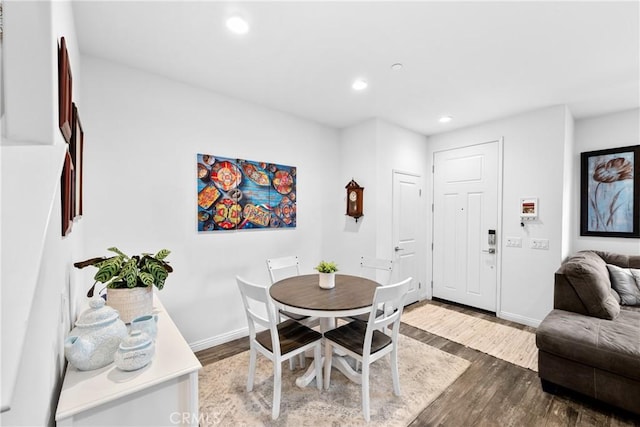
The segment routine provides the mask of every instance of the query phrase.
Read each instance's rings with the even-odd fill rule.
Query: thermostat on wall
[[[537,219],[538,213],[538,198],[522,198],[520,201],[520,216],[523,221],[531,221]]]

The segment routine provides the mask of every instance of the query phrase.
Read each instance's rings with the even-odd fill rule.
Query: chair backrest
[[[273,349],[279,349],[276,317],[273,304],[268,293],[268,287],[261,286],[247,281],[236,275],[236,280],[240,291],[247,318],[250,335],[250,339],[254,339],[256,334],[256,324],[270,330],[272,339]],[[261,312],[266,312],[266,319]]]
[[[399,330],[400,321],[403,310],[406,297],[412,278],[410,277],[402,281],[386,286],[382,286],[377,288],[374,295],[373,308],[383,304],[385,308],[384,314],[376,318],[376,313],[373,309],[368,320],[365,338],[365,346],[370,348],[373,331],[377,329],[381,330],[387,327],[388,325],[393,324],[392,333],[393,340],[396,341]]]
[[[393,268],[393,261],[386,259],[362,256],[360,264],[361,270],[361,276],[365,277],[372,272],[375,274],[374,279],[384,286],[388,285],[391,283]]]
[[[266,260],[271,282],[272,284],[282,279],[298,275],[300,274],[299,269],[299,262],[297,256],[286,256],[288,257],[272,258]]]

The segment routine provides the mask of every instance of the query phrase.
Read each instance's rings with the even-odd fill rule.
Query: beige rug
[[[283,364],[283,379],[281,411],[278,420],[271,421],[273,370],[271,362],[258,354],[254,390],[246,392],[249,352],[245,352],[206,366],[200,372],[200,426],[353,426],[366,425],[361,412],[361,386],[346,379],[339,371],[332,370],[330,390],[317,391],[314,379],[308,387],[302,389],[295,386],[295,379],[304,371],[300,370],[290,371],[287,362]],[[393,394],[389,355],[371,365],[370,390],[371,425],[406,426],[468,368],[469,362],[402,335],[399,350],[399,369],[402,397],[397,397]]]
[[[403,313],[402,322],[496,357],[514,364],[537,372],[537,351],[534,333],[472,316],[431,304],[428,304]]]

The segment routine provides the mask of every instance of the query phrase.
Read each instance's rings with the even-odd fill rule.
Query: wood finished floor
[[[401,333],[446,352],[471,361],[470,367],[434,401],[422,411],[409,426],[580,426],[640,426],[640,417],[609,406],[566,390],[561,390],[554,395],[543,392],[536,372],[520,367],[403,323],[401,327]],[[247,350],[249,346],[247,338],[242,338],[196,353],[202,364],[207,365]],[[434,300],[420,302],[407,307],[408,311],[426,304],[434,304],[488,320],[531,331],[536,331],[532,328],[497,318],[491,313]]]

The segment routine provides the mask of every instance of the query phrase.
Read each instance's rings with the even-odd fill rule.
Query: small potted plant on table
[[[319,286],[324,289],[330,289],[335,287],[335,274],[338,270],[337,265],[333,262],[329,262],[321,261],[315,268],[319,273]]]
[[[153,285],[159,290],[163,289],[166,279],[173,269],[165,259],[171,252],[165,248],[155,254],[145,253],[138,255],[128,256],[117,248],[113,247],[107,250],[113,252],[114,256],[93,258],[83,261],[74,263],[75,267],[81,269],[88,266],[95,266],[98,270],[94,277],[95,282],[86,295],[92,298],[97,283],[103,283],[107,289],[106,299],[108,304],[119,312],[121,320],[127,323],[139,316],[151,314],[153,307]]]

